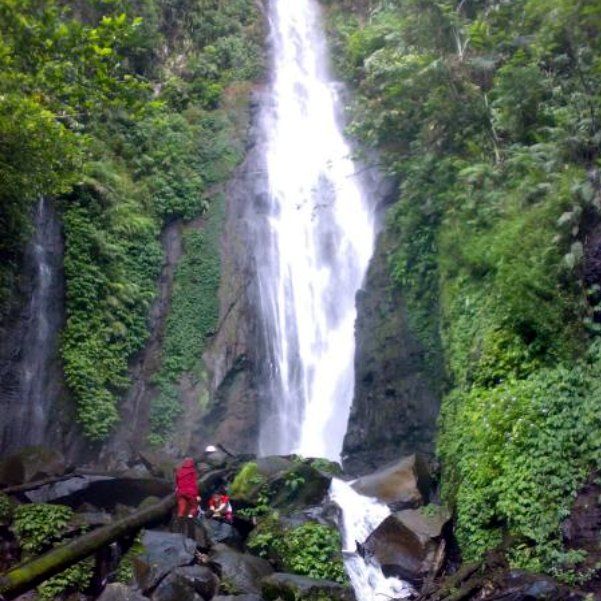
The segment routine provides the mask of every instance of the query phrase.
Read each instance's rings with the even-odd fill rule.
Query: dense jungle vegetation
[[[400,200],[391,208],[387,226],[398,242],[390,260],[390,278],[402,290],[409,305],[411,325],[425,346],[430,363],[444,361],[447,380],[438,443],[444,498],[456,509],[458,538],[465,560],[475,559],[505,539],[513,565],[573,578],[571,569],[585,559],[585,553],[563,548],[560,526],[584,480],[601,467],[601,272],[598,259],[601,201],[599,163],[601,92],[601,4],[593,0],[385,0],[369,3],[329,1],[329,26],[338,71],[355,88],[349,131],[381,154],[384,169],[400,181]]]
[[[148,338],[148,310],[154,297],[163,254],[159,238],[162,228],[175,220],[190,221],[205,214],[214,203],[217,189],[241,158],[249,82],[261,75],[263,32],[259,9],[253,0],[98,0],[74,3],[51,0],[0,0],[0,230],[0,316],[6,312],[16,282],[25,240],[29,237],[31,206],[41,196],[58,198],[66,245],[67,322],[61,346],[65,372],[85,434],[94,441],[106,437],[118,419],[117,399],[128,387],[127,363]],[[162,364],[157,383],[161,392],[151,417],[154,439],[159,442],[168,433],[180,409],[174,387],[181,372],[196,369],[205,338],[215,324],[218,277],[218,249],[211,235],[201,234],[202,222],[185,234],[183,261],[176,275],[172,312],[178,318],[167,325]],[[201,281],[188,269],[191,262],[208,276]],[[194,313],[185,308],[193,299],[206,310]],[[212,209],[212,227],[219,228],[219,206]]]

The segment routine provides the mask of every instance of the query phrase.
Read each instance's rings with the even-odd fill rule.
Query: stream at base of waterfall
[[[343,554],[345,567],[358,601],[386,601],[390,599],[402,599],[408,597],[413,590],[410,585],[394,577],[386,578],[378,564],[374,561],[361,557],[357,552],[357,543],[363,543],[367,538],[390,513],[388,506],[374,498],[370,498],[357,493],[348,482],[333,478],[330,490],[330,499],[342,510],[341,523]]]

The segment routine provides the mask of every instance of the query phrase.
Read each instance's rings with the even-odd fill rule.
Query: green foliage
[[[160,266],[161,252],[157,239],[157,224],[146,215],[131,191],[131,184],[124,175],[111,170],[111,166],[100,164],[94,170],[95,177],[88,186],[78,189],[64,211],[65,244],[65,273],[67,281],[67,323],[63,336],[63,355],[66,379],[78,402],[78,417],[88,438],[100,439],[106,436],[118,418],[116,403],[118,393],[125,390],[128,384],[127,369],[129,357],[142,347],[147,337],[146,315],[155,292],[155,281]]]
[[[49,547],[54,542],[60,538],[73,515],[73,511],[68,507],[62,505],[40,504],[25,504],[17,507],[14,513],[14,521],[13,528],[23,550],[29,554],[37,553]]]
[[[467,560],[478,558],[507,531],[515,537],[517,541],[510,556],[515,564],[536,571],[562,572],[562,553],[560,523],[569,513],[572,501],[590,472],[601,467],[601,440],[592,434],[601,428],[601,385],[599,357],[575,365],[540,369],[526,379],[511,379],[494,388],[473,387],[467,392],[456,392],[445,401],[441,421],[443,431],[439,451],[445,467],[445,497],[455,499],[457,507],[457,535]]]
[[[466,559],[476,559],[510,533],[515,541],[508,552],[512,564],[573,579],[573,557],[563,549],[559,528],[583,479],[600,464],[598,413],[600,408],[598,349],[598,290],[584,290],[582,272],[587,232],[600,221],[601,200],[589,173],[599,165],[601,92],[600,39],[593,33],[601,15],[593,2],[534,0],[500,3],[400,0],[376,2],[348,17],[348,2],[329,2],[329,26],[337,69],[357,90],[351,112],[350,132],[378,150],[386,170],[400,179],[399,201],[390,210],[386,231],[392,281],[402,289],[411,328],[423,344],[429,365],[446,368],[443,381],[448,391],[443,404],[438,445],[442,462],[445,499],[457,509],[459,541]]]
[[[285,571],[318,579],[325,579],[344,583],[348,581],[345,573],[340,551],[341,547],[340,535],[337,529],[314,522],[307,522],[295,528],[284,530],[277,516],[273,514],[264,520],[249,537],[248,547],[262,557],[270,558],[280,564]]]
[[[95,112],[108,108],[127,107],[134,111],[146,87],[134,77],[125,73],[122,67],[121,45],[133,36],[139,22],[120,14],[110,13],[96,23],[84,24],[71,15],[68,7],[53,0],[44,3],[1,0],[0,5],[0,143],[0,264],[0,312],[5,302],[29,232],[30,211],[33,202],[41,196],[57,195],[68,191],[76,180],[89,143],[85,125]]]
[[[50,578],[37,587],[38,596],[45,601],[51,601],[68,591],[83,591],[90,584],[94,568],[94,558],[88,558],[74,565],[57,575]]]
[[[30,557],[43,552],[54,546],[64,542],[64,535],[71,519],[74,514],[70,508],[62,505],[40,504],[24,504],[15,508],[13,528],[20,545],[26,557]],[[92,576],[94,565],[93,557],[78,563],[57,575],[45,581],[36,589],[40,598],[49,601],[65,591],[82,590],[89,584]]]
[[[257,464],[254,462],[247,462],[240,468],[231,484],[230,489],[231,496],[235,498],[246,498],[256,489],[265,483],[265,477],[259,472]]]
[[[136,556],[141,554],[144,550],[140,535],[137,535],[132,545],[128,550],[121,558],[117,567],[115,576],[115,580],[125,584],[129,584],[133,582],[135,574],[133,561]]]
[[[216,185],[224,181],[241,158],[248,90],[244,81],[257,77],[262,69],[262,15],[254,0],[236,0],[224,3],[219,0],[119,0],[71,3],[0,0],[0,230],[0,316],[14,288],[24,244],[29,237],[31,204],[41,196],[61,196],[66,249],[67,325],[63,334],[62,353],[67,381],[85,434],[94,441],[105,438],[119,418],[118,401],[129,385],[128,363],[148,337],[148,316],[162,259],[159,237],[162,226],[175,219],[192,220],[207,212]],[[184,324],[168,323],[166,363],[159,376],[161,395],[153,409],[153,437],[163,441],[179,411],[177,377],[188,370],[214,326],[218,264],[213,233],[202,234],[202,241],[191,232],[184,243],[189,254],[178,272],[173,308]],[[192,315],[188,292],[200,303],[199,320]],[[219,217],[209,219],[208,228],[220,228]],[[191,273],[199,266],[204,283]],[[218,201],[212,214],[220,214],[221,205]]]
[[[0,492],[0,524],[7,524],[11,523],[13,517],[14,509],[14,504],[10,497]]]
[[[216,328],[219,315],[218,291],[220,278],[220,265],[219,242],[223,217],[223,200],[220,196],[214,200],[209,211],[208,219],[201,230],[191,229],[186,232],[183,239],[183,256],[177,268],[172,295],[171,311],[167,320],[165,336],[162,350],[163,358],[161,370],[156,377],[160,392],[151,407],[151,442],[161,443],[172,430],[176,419],[181,414],[181,406],[178,399],[177,382],[181,374],[196,372],[196,380],[203,377],[200,367],[202,353],[207,340]]]

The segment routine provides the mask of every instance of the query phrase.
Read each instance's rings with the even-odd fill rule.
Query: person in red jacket
[[[176,470],[175,479],[175,493],[177,501],[177,518],[193,518],[198,514],[201,497],[199,491],[197,481],[197,474],[194,463],[193,458],[185,458],[180,467]]]

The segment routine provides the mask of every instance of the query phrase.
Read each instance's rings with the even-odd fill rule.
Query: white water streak
[[[273,34],[274,74],[271,90],[271,104],[263,111],[262,126],[265,138],[269,204],[265,221],[267,249],[263,249],[258,270],[260,297],[272,367],[272,407],[262,419],[260,450],[262,454],[298,452],[303,455],[339,458],[346,429],[354,385],[354,350],[355,294],[361,285],[373,250],[374,236],[373,210],[361,188],[337,115],[338,97],[327,70],[327,55],[317,2],[313,0],[273,0],[271,10]]]
[[[356,543],[363,544],[371,532],[375,530],[390,513],[389,508],[383,503],[374,498],[363,496],[356,492],[350,484],[333,478],[330,490],[330,498],[342,509],[342,521],[341,528],[343,536],[342,542],[345,567],[356,595],[357,601],[388,601],[392,599],[402,599],[410,596],[413,590],[408,584],[395,577],[388,578],[384,576],[378,563],[366,561],[356,552]]]

